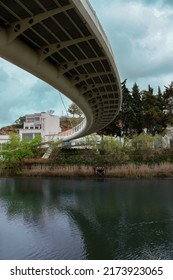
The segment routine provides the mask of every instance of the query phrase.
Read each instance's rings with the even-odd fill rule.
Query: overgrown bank
[[[14,134],[11,138],[11,141],[1,153],[1,165],[0,176],[20,175],[25,176],[83,176],[88,177],[92,176],[117,177],[132,177],[136,178],[147,177],[173,177],[173,147],[165,148],[161,137],[145,134],[141,134],[130,139],[128,138],[121,141],[113,137],[102,137],[101,143],[97,143],[94,138],[89,138],[87,143],[79,145],[77,148],[63,148],[57,143],[51,144],[52,152],[51,157],[46,160],[41,158],[43,151],[39,138],[29,142],[27,140],[21,142]],[[99,167],[103,171],[96,172]]]
[[[23,176],[54,176],[65,177],[63,176],[74,177],[78,176],[81,177],[115,177],[120,178],[124,177],[131,178],[141,178],[164,177],[173,177],[173,164],[167,163],[160,164],[156,164],[152,165],[143,164],[141,165],[133,164],[111,165],[103,165],[99,166],[95,165],[70,165],[48,164],[25,164],[21,171]],[[97,172],[97,168],[104,168],[103,173]]]
[[[17,176],[15,175],[22,176],[46,176],[69,177],[106,177],[127,178],[143,178],[166,177],[173,177],[173,164],[169,163],[154,164],[150,165],[144,164],[139,165],[130,163],[129,164],[96,166],[90,165],[67,165],[51,164],[46,162],[44,163],[24,163],[19,173],[17,173],[12,169],[0,169],[0,177]],[[103,175],[96,172],[96,168],[104,168]]]

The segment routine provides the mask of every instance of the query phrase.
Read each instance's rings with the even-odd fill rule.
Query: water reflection
[[[0,178],[0,259],[160,259],[173,259],[173,205],[172,201],[173,197],[172,179],[146,180],[134,180],[112,179],[101,180],[89,179],[69,179],[47,178]]]

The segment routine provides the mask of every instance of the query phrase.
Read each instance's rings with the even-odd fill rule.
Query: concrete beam
[[[110,71],[106,72],[98,72],[94,73],[82,74],[74,76],[72,80],[72,84],[74,85],[78,84],[83,81],[87,81],[89,79],[96,77],[104,76],[110,74],[112,74],[112,72]]]
[[[61,64],[62,65],[58,66],[58,71],[59,75],[62,75],[71,70],[77,67],[87,64],[106,59],[104,56],[100,56],[102,57],[98,57],[90,58],[82,59],[78,61],[77,60]]]
[[[71,40],[64,41],[55,43],[56,44],[50,44],[46,46],[38,52],[39,62],[39,63],[47,58],[47,57],[52,55],[52,54],[57,52],[72,45],[73,45],[93,39],[93,36],[89,36],[87,37],[83,37]]]
[[[21,34],[26,30],[30,28],[36,24],[48,18],[63,12],[73,8],[75,7],[71,4],[66,6],[57,8],[52,10],[41,13],[34,16],[29,17],[13,23],[9,29],[7,29],[8,35],[8,43],[12,42],[14,40]]]

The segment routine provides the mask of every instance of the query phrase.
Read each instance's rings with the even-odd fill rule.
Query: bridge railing
[[[105,41],[108,47],[110,52],[111,52],[111,53],[113,57],[113,52],[108,40],[108,39],[104,30],[100,23],[100,22],[97,16],[95,11],[89,1],[90,0],[84,0],[86,1],[81,1],[83,5],[94,22],[96,24],[97,28],[101,34]]]
[[[85,128],[86,124],[86,118],[84,118],[82,122],[81,122],[76,126],[63,132],[61,132],[58,134],[46,135],[44,136],[44,140],[45,142],[49,141],[53,141],[60,140],[65,141],[73,139],[78,137],[78,136],[82,131]]]
[[[68,140],[69,140],[74,137],[74,138],[80,133],[78,132],[82,133],[80,132],[85,128],[86,124],[86,118],[84,118],[82,122],[81,122],[76,126],[68,130],[61,133],[59,133],[58,137],[65,140],[68,138]]]
[[[52,147],[50,146],[50,142],[53,142],[58,141],[63,142],[68,141],[73,139],[78,138],[78,136],[85,127],[87,125],[86,118],[84,118],[82,122],[81,122],[76,126],[71,129],[68,130],[58,134],[46,135],[45,134],[43,142],[47,143],[49,142],[48,146],[46,151],[42,157],[44,159],[48,159],[50,156],[52,152]]]

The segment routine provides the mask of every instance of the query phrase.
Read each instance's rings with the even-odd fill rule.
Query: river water
[[[75,259],[79,260],[84,259],[93,259],[97,260],[104,259],[173,259],[173,179],[154,179],[150,180],[118,179],[85,179],[79,178],[75,179],[55,178],[0,178],[0,259],[51,259],[64,260]]]

